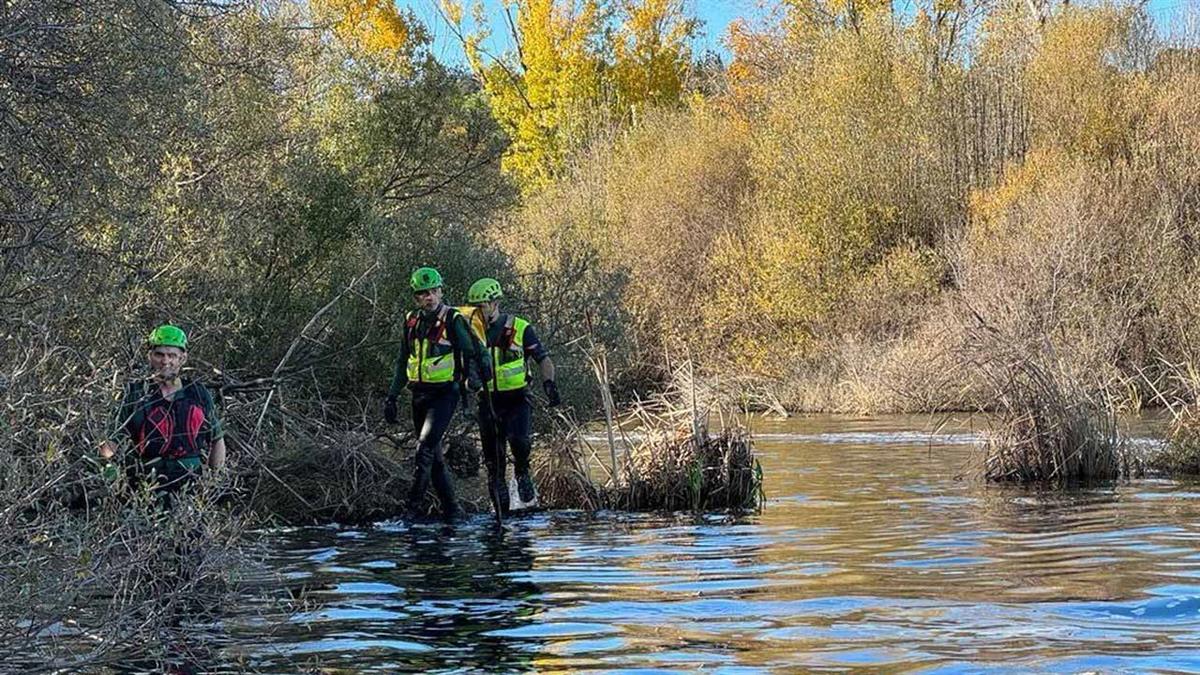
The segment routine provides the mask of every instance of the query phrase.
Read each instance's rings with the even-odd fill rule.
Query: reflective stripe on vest
[[[407,375],[410,382],[437,384],[451,382],[455,374],[455,361],[452,344],[449,339],[450,323],[454,317],[448,306],[443,305],[434,324],[426,335],[418,338],[414,334],[419,322],[419,313],[411,314],[406,329],[406,339],[409,345],[409,354],[407,364]]]
[[[529,324],[526,320],[509,314],[500,335],[500,344],[489,344],[489,350],[492,354],[494,375],[489,387],[492,391],[511,391],[525,388],[527,381],[527,372],[523,341],[525,329]]]

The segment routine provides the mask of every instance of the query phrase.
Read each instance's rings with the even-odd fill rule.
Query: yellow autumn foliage
[[[391,0],[312,0],[312,6],[315,14],[319,19],[330,22],[334,31],[340,39],[353,43],[369,53],[397,52],[409,43],[410,26]]]
[[[513,20],[509,36],[516,45],[512,54],[490,55],[481,48],[493,29],[485,24],[464,38],[468,60],[482,81],[494,116],[507,130],[512,141],[501,163],[527,194],[547,185],[563,169],[568,156],[616,122],[625,121],[649,106],[678,104],[691,58],[690,43],[698,24],[686,14],[683,0],[622,0],[604,8],[595,0],[512,0],[505,6]],[[444,0],[445,13],[463,32],[461,3]]]
[[[900,408],[912,387],[920,406],[962,405],[971,383],[951,383],[935,363],[963,340],[963,326],[982,316],[1016,335],[1039,336],[1072,353],[1080,369],[1100,374],[1147,365],[1154,353],[1181,355],[1200,345],[1200,297],[1179,292],[1200,270],[1200,211],[1195,207],[1200,152],[1200,50],[1163,43],[1148,30],[1146,15],[1130,5],[1061,6],[921,0],[913,14],[892,12],[890,2],[787,0],[773,25],[734,24],[728,36],[734,60],[724,72],[727,89],[668,115],[637,115],[577,148],[507,220],[500,241],[526,279],[549,280],[542,291],[587,298],[589,310],[615,318],[631,359],[653,360],[667,347],[684,345],[709,364],[785,382],[806,378],[860,399],[854,405]],[[794,398],[833,407],[838,394],[825,391]],[[599,90],[606,91],[613,70],[599,68]]]
[[[697,29],[697,21],[686,14],[684,0],[621,0],[619,5],[621,19],[612,41],[612,66],[618,105],[624,110],[651,105],[671,105],[678,101],[683,91],[686,72],[690,65],[691,53],[690,42]]]
[[[560,296],[568,286],[598,284],[583,290],[590,300],[585,307],[603,314],[612,314],[611,303],[620,303],[628,325],[641,349],[659,353],[663,347],[710,348],[699,319],[718,283],[707,263],[718,238],[736,229],[741,202],[749,191],[747,130],[703,104],[676,111],[658,110],[644,115],[635,126],[611,133],[592,145],[570,169],[570,176],[529,197],[520,212],[496,227],[495,239],[513,258],[520,275],[546,281],[550,294]],[[594,276],[596,268],[612,276],[601,279]],[[609,285],[620,278],[620,295]],[[590,261],[591,268],[581,269],[582,261]]]
[[[858,28],[818,32],[805,36],[808,60],[797,64],[778,80],[762,111],[750,164],[759,187],[741,238],[726,238],[714,257],[714,275],[723,282],[704,316],[711,331],[736,321],[746,342],[759,342],[756,350],[739,349],[739,354],[758,353],[763,364],[811,354],[819,336],[830,330],[852,301],[853,290],[897,244],[929,241],[934,225],[953,204],[943,204],[940,187],[932,182],[942,150],[925,124],[930,98],[919,55],[892,26],[887,16],[864,17]],[[748,311],[755,321],[737,320]]]
[[[1147,82],[1136,61],[1135,31],[1138,27],[1131,10],[1106,7],[1097,9],[1072,9],[1055,16],[1046,26],[1035,54],[1026,68],[1026,88],[1029,99],[1034,143],[1040,145],[1060,145],[1076,152],[1098,157],[1112,158],[1128,154],[1135,120],[1140,115],[1139,102],[1145,97]]]

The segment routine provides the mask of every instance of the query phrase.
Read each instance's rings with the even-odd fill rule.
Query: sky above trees
[[[728,51],[722,44],[722,38],[729,24],[738,17],[755,17],[763,14],[764,10],[759,7],[761,0],[692,0],[690,10],[704,22],[698,45],[698,52],[713,51],[727,57]],[[398,7],[410,9],[425,23],[434,40],[434,51],[438,58],[448,62],[466,63],[461,47],[438,8],[439,0],[397,0]],[[494,25],[503,25],[500,12],[501,0],[483,0],[491,12],[490,17]],[[490,47],[502,52],[508,43],[497,37]]]
[[[752,19],[764,16],[768,12],[762,6],[774,4],[763,0],[691,0],[691,9],[704,23],[699,39],[697,52],[713,51],[727,58],[729,53],[722,39],[730,23],[739,17]],[[439,9],[440,0],[396,0],[398,7],[412,10],[425,24],[432,35],[435,55],[444,62],[465,64],[465,58],[461,45],[449,28]],[[1180,27],[1172,22],[1191,4],[1200,0],[1149,0],[1147,6],[1160,30],[1167,33]],[[500,10],[503,0],[484,0],[494,25],[502,25]],[[501,53],[509,46],[502,36],[496,36],[488,47]],[[899,0],[903,4],[910,4],[912,0]]]

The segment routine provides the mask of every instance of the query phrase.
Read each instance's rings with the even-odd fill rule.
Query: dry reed
[[[693,363],[688,360],[672,370],[671,386],[648,401],[640,401],[627,413],[625,425],[612,424],[606,431],[606,438],[622,437],[622,445],[628,449],[612,469],[571,418],[560,415],[559,434],[537,467],[542,503],[556,507],[589,509],[608,508],[630,511],[711,511],[716,510],[743,511],[757,509],[763,501],[761,468],[754,453],[751,435],[729,410],[721,408],[720,398],[704,395],[697,386]],[[607,474],[603,485],[593,480],[591,468],[598,467]],[[708,422],[714,415],[721,423],[721,431],[711,434]],[[614,440],[608,441],[609,451],[615,453]]]
[[[984,324],[968,331],[969,340],[961,355],[963,364],[991,390],[991,429],[984,447],[982,475],[989,482],[1061,485],[1083,482],[1112,480],[1140,474],[1144,468],[1139,456],[1120,434],[1116,406],[1103,383],[1092,381],[1059,356],[1049,344],[1025,345]]]
[[[624,464],[620,482],[611,492],[614,508],[631,511],[670,510],[708,511],[717,510],[743,511],[756,509],[760,502],[762,479],[761,468],[755,458],[749,433],[741,426],[727,428],[714,435],[703,429],[698,435],[690,425],[667,426],[664,420],[657,420],[662,426],[648,428],[644,440],[632,448]]]
[[[1200,477],[1200,370],[1190,361],[1182,363],[1171,363],[1163,361],[1160,369],[1167,374],[1168,386],[1162,389],[1147,379],[1155,394],[1154,402],[1162,405],[1171,414],[1171,421],[1166,432],[1165,443],[1149,457],[1149,465],[1157,472],[1176,477]]]

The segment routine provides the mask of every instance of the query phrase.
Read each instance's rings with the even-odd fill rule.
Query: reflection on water
[[[516,521],[499,537],[482,516],[450,532],[434,527],[387,523],[364,529],[308,528],[278,533],[270,560],[273,573],[250,585],[244,605],[229,610],[211,641],[221,660],[284,673],[306,665],[369,672],[436,670],[710,669],[728,672],[820,668],[923,668],[933,672],[971,670],[1200,670],[1200,490],[1161,480],[1051,494],[956,480],[971,454],[972,429],[950,426],[931,439],[926,417],[873,420],[813,419],[757,425],[770,502],[761,515],[732,519],[719,517],[541,514]],[[281,614],[269,600],[295,597],[301,610]]]

